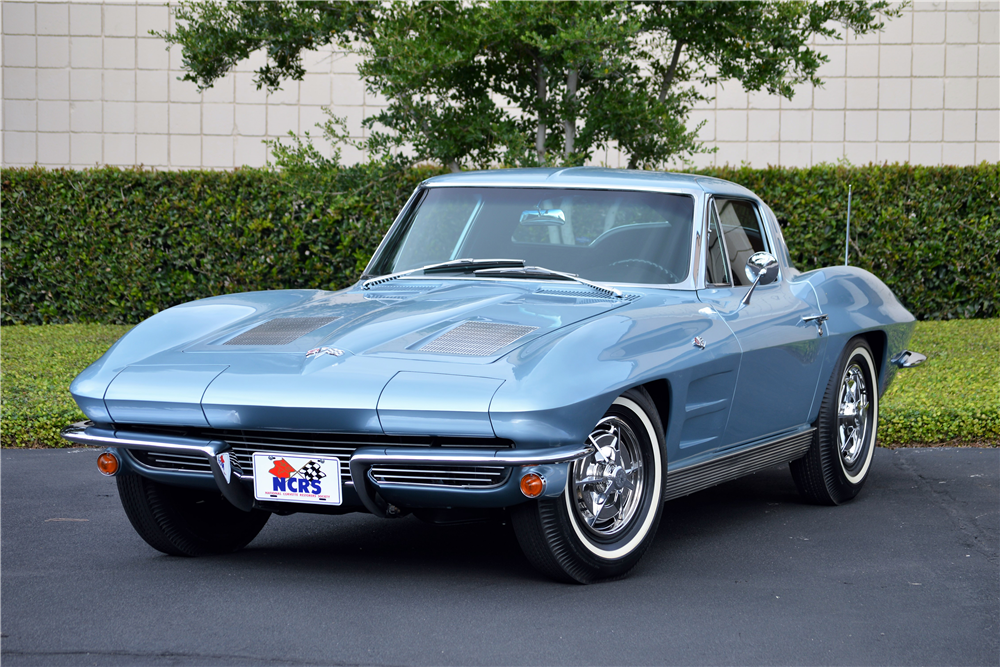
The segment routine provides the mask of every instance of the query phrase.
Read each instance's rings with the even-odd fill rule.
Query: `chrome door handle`
[[[816,324],[818,328],[818,335],[823,337],[823,323],[827,321],[829,317],[828,313],[819,315],[807,316],[802,317],[802,322]]]

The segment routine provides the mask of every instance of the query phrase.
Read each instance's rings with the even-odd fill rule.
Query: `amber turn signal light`
[[[105,452],[100,454],[97,460],[98,467],[101,473],[107,476],[113,476],[118,472],[120,465],[118,458],[112,452]]]
[[[536,473],[527,473],[520,479],[520,489],[525,496],[529,498],[535,498],[541,495],[545,489],[545,478]]]

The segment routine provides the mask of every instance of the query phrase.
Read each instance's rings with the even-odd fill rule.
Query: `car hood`
[[[74,382],[71,391],[85,413],[94,421],[244,429],[267,428],[357,432],[411,433],[413,429],[445,435],[493,436],[488,413],[491,398],[504,381],[502,371],[490,365],[517,349],[590,318],[597,318],[636,302],[638,294],[617,298],[589,287],[560,282],[414,279],[394,281],[365,290],[357,286],[339,292],[289,291],[240,294],[208,299],[170,309],[139,325]]]
[[[634,297],[615,298],[589,288],[558,284],[520,284],[511,282],[398,280],[366,290],[355,288],[335,293],[323,292],[304,293],[297,302],[261,309],[182,348],[184,353],[234,355],[234,364],[244,354],[289,354],[299,356],[314,348],[327,347],[352,355],[433,357],[440,362],[459,359],[464,363],[489,363],[536,338],[579,321],[605,313],[629,303]]]

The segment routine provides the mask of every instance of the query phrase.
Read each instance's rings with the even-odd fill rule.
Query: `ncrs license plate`
[[[325,458],[264,453],[253,453],[253,460],[255,499],[265,501],[291,502],[330,505],[338,505],[342,504],[340,461],[336,458]]]

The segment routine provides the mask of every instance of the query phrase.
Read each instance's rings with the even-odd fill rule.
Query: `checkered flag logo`
[[[296,472],[295,474],[308,480],[319,480],[327,476],[322,470],[319,463],[311,460]]]

